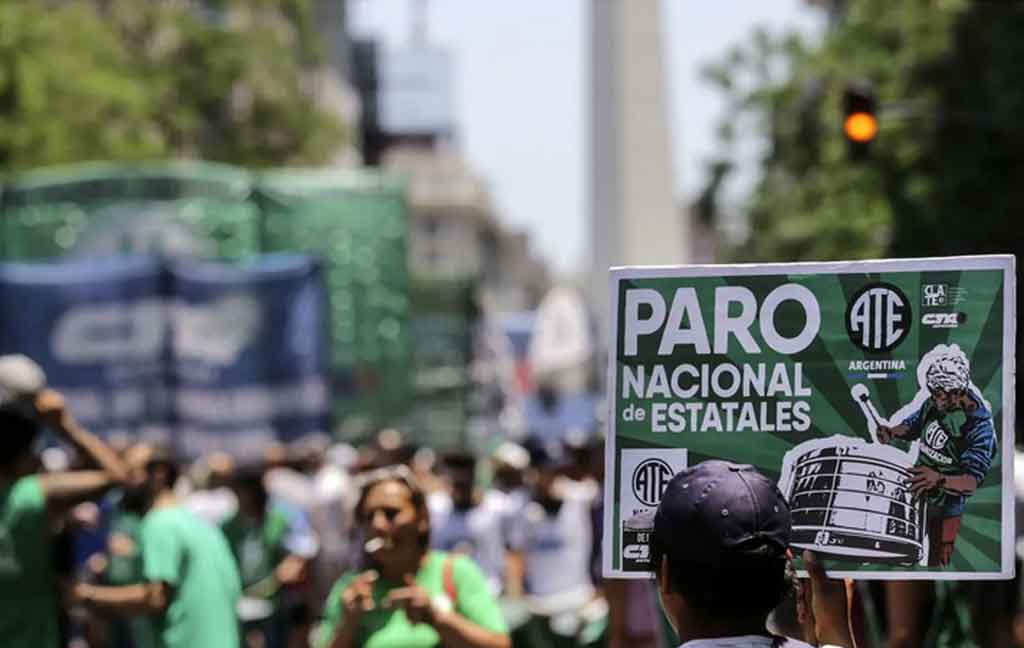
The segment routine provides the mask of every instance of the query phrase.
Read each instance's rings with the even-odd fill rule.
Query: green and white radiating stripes
[[[756,324],[750,330],[762,351],[758,354],[747,354],[732,340],[728,354],[695,355],[692,346],[679,346],[671,357],[657,356],[658,335],[640,337],[636,356],[624,355],[621,326],[617,343],[616,392],[612,400],[615,406],[617,448],[644,447],[686,447],[691,465],[709,458],[724,457],[752,464],[777,480],[785,452],[802,441],[839,434],[869,439],[866,421],[849,390],[858,382],[866,384],[881,415],[888,417],[914,399],[920,389],[916,372],[921,357],[938,344],[957,343],[971,361],[971,378],[991,406],[1000,447],[988,477],[967,504],[950,572],[999,572],[1002,553],[1002,489],[1003,397],[1004,275],[1002,270],[945,271],[702,277],[631,278],[618,283],[618,322],[624,322],[625,292],[631,288],[655,289],[670,303],[677,287],[695,287],[710,334],[715,289],[722,286],[741,285],[752,291],[760,304],[771,290],[790,282],[805,286],[817,296],[821,310],[821,330],[815,342],[794,356],[782,356],[765,345]],[[623,398],[621,379],[623,366],[733,363],[737,365],[764,362],[770,367],[776,362],[803,363],[803,383],[811,389],[811,428],[803,432],[652,432],[649,419],[642,422],[624,420],[621,413],[630,403],[650,407],[651,401],[641,402]],[[851,343],[846,329],[846,310],[851,297],[865,285],[881,281],[899,287],[911,304],[910,332],[898,346],[888,353],[868,353]],[[907,366],[902,378],[868,380],[849,371],[851,360],[904,360]],[[922,305],[922,291],[925,284],[940,284],[962,289],[966,300],[951,307],[927,308]],[[804,313],[794,302],[785,302],[774,317],[779,333],[790,338],[804,327]],[[956,328],[931,328],[920,324],[923,312],[960,312],[967,316]],[[872,565],[871,570],[907,570],[905,566]],[[833,565],[839,569],[858,570],[853,563]],[[776,397],[757,398],[773,408]],[[612,548],[617,559],[619,550],[617,534]],[[614,523],[620,527],[616,509]]]

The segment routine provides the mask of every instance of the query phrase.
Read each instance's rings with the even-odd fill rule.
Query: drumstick
[[[878,443],[877,432],[878,426],[883,425],[870,399],[868,388],[862,384],[858,383],[851,388],[851,395],[858,404],[866,420],[868,429],[872,442]]]
[[[866,394],[861,396],[861,401],[864,405],[869,413],[871,418],[876,426],[882,426],[884,425],[880,420],[874,407],[868,396]]]

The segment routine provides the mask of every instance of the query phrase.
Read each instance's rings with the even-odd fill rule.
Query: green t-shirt
[[[440,637],[434,629],[426,624],[411,624],[402,609],[383,609],[382,604],[390,590],[404,586],[380,579],[374,585],[375,609],[365,613],[361,619],[356,644],[364,648],[432,648],[440,645]],[[505,633],[507,629],[500,607],[491,593],[481,569],[468,556],[453,556],[452,573],[456,602],[455,611],[468,620],[490,631]],[[335,631],[341,624],[344,613],[341,595],[358,573],[349,571],[337,581],[328,597],[318,645],[322,648],[328,646]],[[416,575],[416,581],[432,598],[446,597],[443,580],[444,564],[449,554],[432,550]]]
[[[141,550],[141,518],[138,514],[121,509],[114,512],[110,527],[110,538],[121,534],[130,540],[134,550],[130,553],[120,555],[109,551],[109,564],[105,579],[107,584],[115,586],[137,584],[144,581],[144,575]],[[116,625],[112,632],[127,632],[130,638],[130,645],[134,648],[159,648],[160,641],[150,620],[144,616],[132,616],[126,618],[116,619],[111,622]]]
[[[925,402],[920,411],[917,425],[916,436],[924,441],[920,448],[919,464],[930,467],[943,474],[958,474],[960,470],[959,461],[961,452],[959,445],[962,435],[961,430],[967,420],[966,414],[960,410],[944,412],[935,407],[933,400],[929,398]]]
[[[30,475],[0,489],[0,642],[6,648],[57,648],[59,634],[55,576],[52,566],[50,532],[44,493],[38,477]]]
[[[288,554],[284,546],[284,539],[288,529],[288,515],[278,507],[271,505],[261,521],[248,518],[238,513],[224,523],[222,528],[239,568],[242,587],[246,588],[270,576],[275,568]]]
[[[122,555],[109,552],[109,564],[106,574],[106,580],[108,584],[117,586],[121,585],[136,584],[142,582],[143,574],[141,552],[139,548],[140,540],[141,517],[137,514],[128,511],[118,510],[113,513],[108,533],[111,538],[122,535],[128,538],[134,546],[134,551],[128,554]]]
[[[173,598],[165,614],[149,617],[166,648],[220,648],[240,645],[235,606],[240,594],[240,582],[235,562],[223,534],[216,528],[177,506],[151,511],[143,518],[140,533],[144,577],[147,582],[164,581],[174,589]]]

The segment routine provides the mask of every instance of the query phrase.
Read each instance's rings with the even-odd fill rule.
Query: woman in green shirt
[[[365,571],[345,573],[334,586],[328,598],[319,646],[323,648],[429,648],[440,646],[451,648],[510,648],[510,642],[500,608],[490,591],[481,569],[469,557],[427,550],[431,525],[424,495],[407,469],[399,466],[371,472],[363,478],[355,515],[363,530]]]

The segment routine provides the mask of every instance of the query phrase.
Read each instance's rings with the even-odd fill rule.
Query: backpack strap
[[[452,603],[453,609],[457,608],[457,592],[453,575],[454,569],[454,554],[447,554],[442,569],[443,588],[446,594]]]

